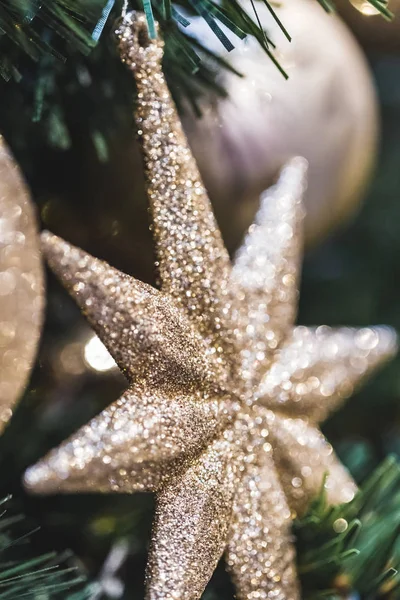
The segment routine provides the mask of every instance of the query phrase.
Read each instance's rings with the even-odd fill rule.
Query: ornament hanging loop
[[[128,10],[129,0],[123,0],[122,12],[121,12],[123,19],[127,14]]]
[[[118,42],[118,46],[122,61],[126,63],[128,67],[135,71],[142,70],[148,73],[161,69],[161,64],[163,56],[164,41],[158,36],[158,24],[156,24],[157,30],[157,39],[152,39],[149,34],[146,17],[143,12],[132,11],[122,14],[116,26],[115,32]]]

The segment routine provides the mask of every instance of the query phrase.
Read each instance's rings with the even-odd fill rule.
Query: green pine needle
[[[61,59],[70,57],[73,51],[87,53],[91,51],[101,38],[106,23],[119,14],[121,9],[121,1],[111,0],[36,0],[0,0],[0,30],[17,48],[22,57],[24,53],[36,62],[45,54],[49,53]],[[253,34],[265,49],[268,45],[266,35],[260,22],[255,2],[251,0],[254,14],[250,16],[236,1],[222,4],[209,0],[187,0],[194,12],[203,18],[226,49],[230,51],[234,48],[234,43],[221,28],[219,22],[235,35],[241,38]],[[169,0],[131,0],[131,8],[145,10],[150,35],[153,39],[156,35],[155,19],[159,20],[161,30],[165,35],[171,24],[182,25],[183,18]],[[14,75],[11,65],[18,67],[12,57],[13,51],[0,47],[0,72],[8,79]],[[385,0],[368,0],[387,19],[393,18]],[[262,0],[285,36],[290,40],[290,35],[274,10],[269,0]],[[318,0],[326,10],[332,10],[333,6],[329,0]],[[278,66],[276,59],[268,52],[271,59]],[[174,60],[179,61],[179,54],[175,54]]]
[[[328,505],[324,487],[304,516],[295,522],[295,532],[297,539],[298,567],[303,589],[304,599],[309,600],[328,598],[338,600],[353,593],[363,600],[378,598],[400,599],[400,579],[398,573],[400,569],[400,464],[390,456],[368,479],[362,486],[351,502],[333,507]]]
[[[3,83],[0,129],[15,149],[26,148],[28,130],[43,139],[45,146],[66,150],[71,146],[73,137],[69,112],[71,105],[85,125],[102,161],[107,154],[107,144],[121,122],[121,110],[117,111],[118,104],[127,113],[129,104],[126,96],[133,91],[127,80],[129,76],[118,64],[119,60],[110,35],[115,19],[121,14],[122,0],[0,0],[0,87]],[[226,95],[218,77],[219,72],[229,67],[228,61],[220,58],[221,52],[208,51],[192,37],[189,25],[193,16],[201,16],[221,43],[221,50],[233,51],[238,39],[253,36],[282,75],[288,77],[274,52],[275,46],[262,26],[257,10],[262,1],[288,40],[290,35],[276,13],[270,0],[251,0],[252,5],[248,13],[238,0],[182,0],[177,6],[169,0],[129,0],[129,8],[145,12],[151,38],[156,36],[156,21],[165,40],[164,69],[175,100],[182,107],[186,98],[200,112],[199,98],[203,92]],[[387,20],[392,17],[385,0],[369,0]],[[330,0],[318,0],[326,10],[334,10]],[[88,75],[81,77],[83,71]]]
[[[0,500],[0,505],[4,508],[3,513],[0,517],[0,600],[15,600],[24,598],[30,600],[88,600],[90,589],[85,583],[85,578],[78,571],[76,567],[60,566],[60,564],[66,565],[70,560],[70,554],[59,556],[53,552],[36,556],[30,546],[29,541],[32,535],[39,530],[34,530],[20,532],[25,520],[20,514],[8,516],[8,510],[12,509],[12,504],[10,496]],[[69,594],[74,590],[73,595]]]
[[[151,39],[155,39],[157,37],[155,20],[154,17],[152,5],[151,0],[143,0],[143,9],[146,16],[149,33]]]

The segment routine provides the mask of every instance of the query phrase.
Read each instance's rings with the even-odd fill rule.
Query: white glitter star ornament
[[[285,167],[276,186],[267,191],[262,200],[260,212],[232,266],[162,72],[163,41],[149,39],[143,14],[126,14],[118,30],[120,51],[125,62],[135,75],[138,91],[136,119],[144,157],[161,286],[159,291],[128,276],[50,234],[43,234],[43,246],[50,264],[128,378],[129,386],[123,396],[27,472],[26,485],[37,493],[156,491],[157,503],[147,574],[147,598],[151,600],[197,600],[201,595],[224,551],[236,588],[237,598],[244,600],[293,600],[300,598],[290,529],[292,515],[302,511],[321,485],[326,472],[328,498],[332,503],[351,499],[356,486],[317,427],[319,423],[351,393],[356,384],[395,352],[395,336],[389,328],[347,329],[294,327],[301,252],[302,212],[301,197],[304,189],[305,162],[296,158]]]

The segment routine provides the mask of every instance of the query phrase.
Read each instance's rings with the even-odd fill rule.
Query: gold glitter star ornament
[[[305,160],[293,159],[284,169],[276,185],[262,196],[260,212],[232,266],[225,248],[195,162],[184,135],[161,68],[162,41],[148,38],[144,15],[128,13],[119,26],[119,46],[124,61],[135,75],[138,91],[136,119],[143,150],[160,278],[159,292],[48,233],[43,234],[43,245],[49,264],[67,288],[128,379],[130,385],[122,397],[26,473],[26,486],[39,493],[70,492],[115,492],[156,491],[157,502],[147,574],[147,598],[151,600],[198,600],[224,551],[236,588],[237,598],[244,600],[297,600],[299,594],[291,532],[291,515],[302,511],[321,486],[325,473],[329,501],[343,502],[352,498],[356,486],[319,430],[317,425],[350,394],[356,385],[395,352],[395,336],[389,328],[341,329],[294,327],[302,243],[302,195],[305,185]]]

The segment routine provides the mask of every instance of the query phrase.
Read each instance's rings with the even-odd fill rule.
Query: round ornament
[[[34,208],[17,164],[7,148],[4,140],[0,135],[0,432],[12,414],[12,408],[24,389],[34,361],[41,328],[44,302],[44,286],[37,227]]]
[[[262,24],[277,47],[275,54],[288,75],[286,80],[254,39],[235,40],[235,49],[224,57],[243,77],[224,71],[220,79],[228,94],[227,98],[216,100],[210,108],[209,98],[204,101],[202,118],[198,119],[189,112],[185,117],[184,125],[207,188],[219,214],[229,213],[235,244],[253,218],[261,192],[270,185],[282,164],[294,155],[303,155],[309,162],[309,182],[305,202],[307,214],[305,229],[307,243],[313,242],[348,217],[358,205],[374,160],[377,136],[376,102],[372,83],[364,58],[350,33],[338,17],[328,14],[313,0],[286,0],[276,9],[279,17],[292,37],[290,44],[262,3],[257,3],[257,10]],[[222,46],[200,18],[192,20],[192,34],[208,47],[219,51]]]

